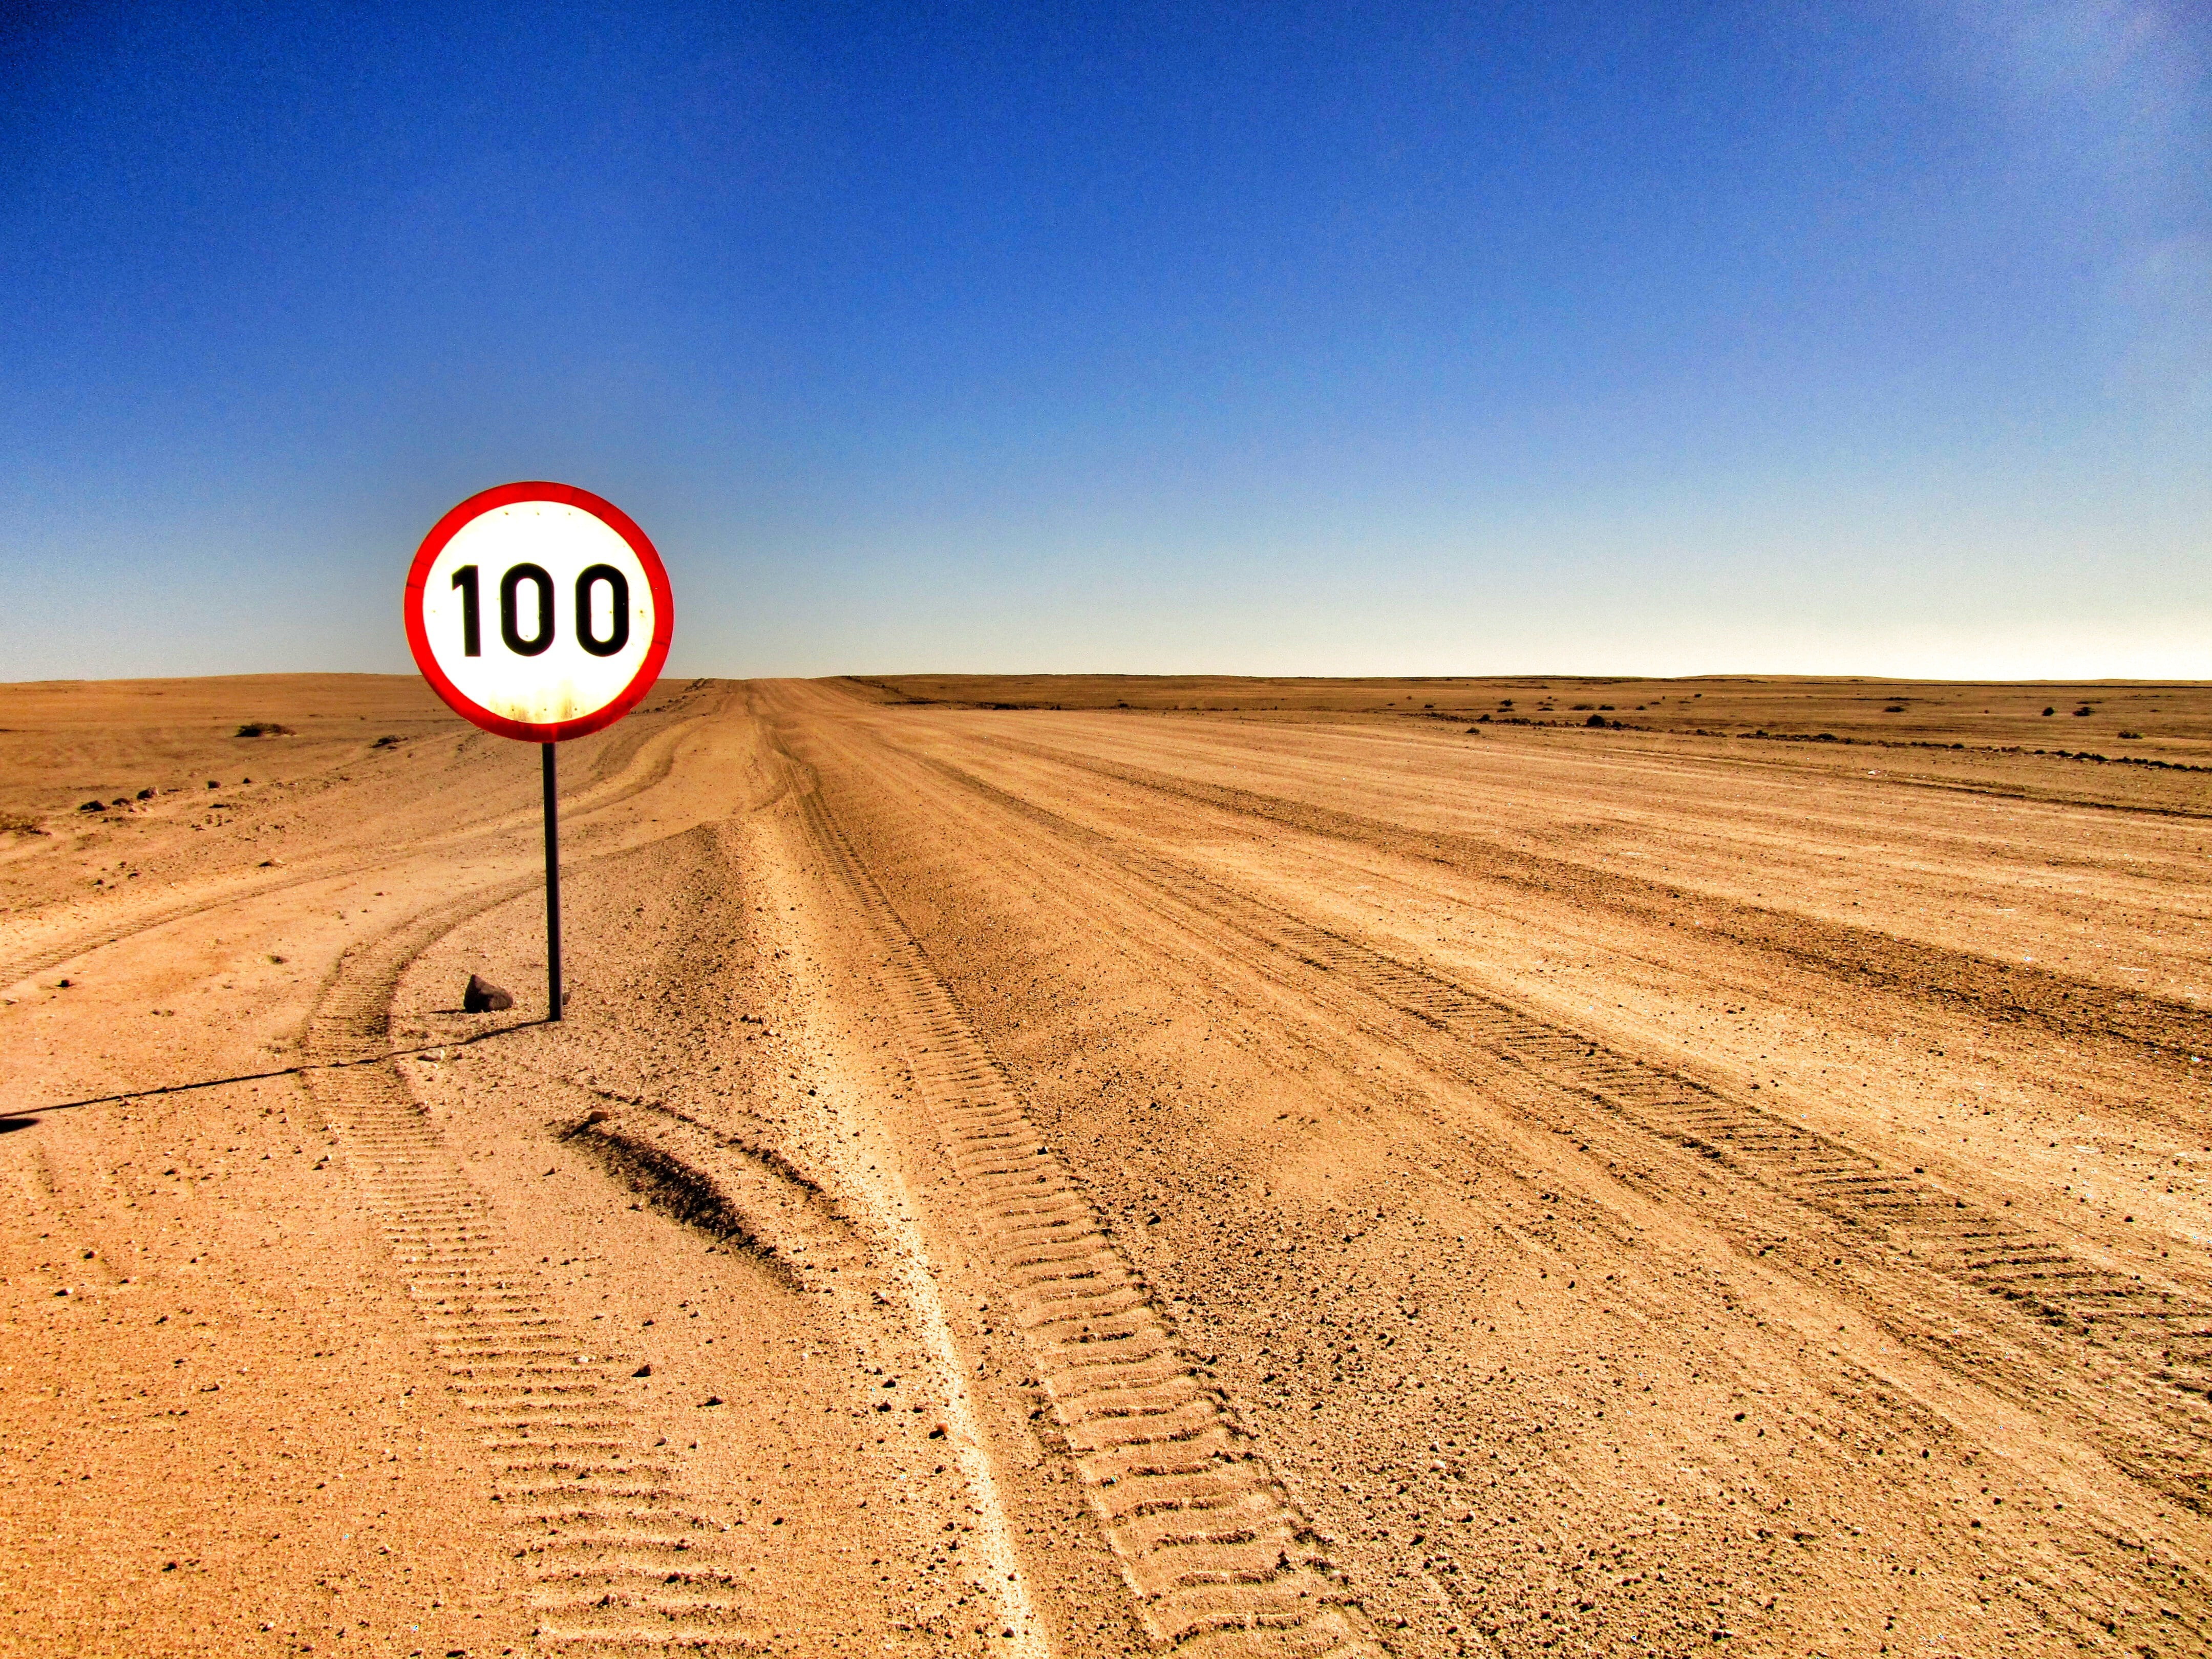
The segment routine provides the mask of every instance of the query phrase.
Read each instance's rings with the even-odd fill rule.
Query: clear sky
[[[447,506],[497,482],[550,477],[610,496],[653,534],[672,570],[680,611],[672,673],[1024,669],[1285,672],[1760,672],[2212,677],[2212,14],[2191,0],[1721,4],[535,5],[13,3],[0,9],[0,678],[409,666],[398,601],[412,549]]]

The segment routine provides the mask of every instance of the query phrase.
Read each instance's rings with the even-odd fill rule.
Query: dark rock
[[[155,792],[152,787],[147,787],[137,792],[136,799],[142,801],[150,799],[155,797]]]
[[[506,1011],[514,1007],[514,1000],[509,993],[472,974],[464,992],[463,1011],[471,1013]]]
[[[106,811],[106,802],[95,799],[81,803],[78,811],[85,812],[94,812]]]
[[[1585,723],[1588,727],[1605,728],[1608,723],[1601,714],[1592,714]]]

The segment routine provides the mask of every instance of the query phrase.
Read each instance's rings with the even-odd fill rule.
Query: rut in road
[[[998,1062],[975,1033],[815,788],[799,795],[804,822],[848,885],[883,955],[879,974],[921,1094],[975,1217],[1056,1418],[1150,1635],[1194,1655],[1267,1655],[1294,1659],[1380,1659],[1382,1650],[1346,1584],[1249,1439],[1178,1347],[1174,1332],[1059,1160],[1042,1145]]]
[[[2114,1460],[2198,1513],[2212,1513],[2212,1304],[2085,1261],[2045,1232],[2010,1221],[1987,1207],[1719,1088],[1615,1048],[1599,1039],[1219,883],[1200,871],[1127,844],[1010,793],[940,758],[914,758],[964,790],[1106,859],[1215,934],[1226,932],[1259,946],[1257,964],[1305,989],[1340,987],[1436,1036],[1448,1072],[1480,1084],[1486,1063],[1501,1060],[1547,1085],[1553,1099],[1605,1127],[1626,1127],[1694,1156],[1712,1173],[1753,1183],[1836,1223],[1835,1243],[1882,1271],[1894,1269],[1883,1245],[2049,1334],[2093,1345],[2123,1361],[2142,1382],[2136,1402],[2165,1432],[2147,1437],[2108,1421],[2100,1431]]]
[[[479,1422],[498,1477],[496,1494],[528,1566],[538,1651],[586,1657],[675,1650],[708,1652],[757,1647],[763,1638],[733,1607],[738,1582],[717,1565],[721,1528],[686,1510],[627,1395],[627,1367],[568,1327],[531,1267],[504,1249],[489,1209],[408,1088],[389,1050],[391,1005],[406,966],[456,925],[540,885],[534,878],[477,893],[351,948],[340,961],[307,1021],[307,1091],[340,1133],[348,1164],[372,1206],[453,1389]]]
[[[1796,912],[1672,886],[1637,875],[1519,851],[1479,836],[1390,823],[1304,801],[1189,779],[1000,737],[994,747],[1156,793],[1167,799],[1343,842],[1362,845],[1540,893],[1574,895],[1609,909],[1643,918],[1697,915],[1716,935],[1796,968],[1848,983],[1942,1001],[1994,1023],[2033,1022],[2075,1040],[2124,1043],[2133,1055],[2185,1070],[2190,1052],[2212,1048],[2212,1010],[2147,994],[2118,989],[2038,966],[2000,960]]]
[[[89,952],[210,911],[314,884],[398,867],[434,847],[448,848],[534,823],[541,809],[534,806],[446,829],[413,843],[404,854],[343,854],[219,893],[143,908],[128,917],[70,931],[46,945],[0,958],[0,988],[50,971]],[[621,763],[562,800],[562,812],[568,819],[605,810],[641,794],[664,782],[673,768],[676,748],[683,735],[707,716],[694,716],[648,735],[621,757]]]

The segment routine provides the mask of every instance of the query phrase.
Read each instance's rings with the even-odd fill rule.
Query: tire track
[[[1179,1351],[1174,1332],[1067,1172],[1029,1124],[1013,1090],[815,788],[799,794],[802,821],[842,879],[883,956],[879,975],[927,1110],[958,1177],[1066,1443],[1150,1635],[1192,1655],[1265,1655],[1298,1659],[1379,1659],[1382,1650],[1352,1592],[1224,1401]]]
[[[1206,936],[1241,939],[1254,965],[1301,994],[1352,993],[1352,1012],[1387,1040],[1456,1079],[1481,1085],[1500,1063],[1543,1085],[1548,1099],[1581,1121],[1581,1134],[1611,1137],[1625,1127],[1698,1160],[1702,1174],[1752,1186],[1826,1219],[1828,1241],[1894,1283],[1906,1261],[1972,1292],[1984,1323],[2027,1325],[2028,1334],[2092,1346],[2121,1362],[2136,1382],[2133,1402],[2160,1431],[2154,1435],[2108,1417],[2096,1425],[2100,1443],[2118,1464],[2201,1515],[2212,1508],[2212,1305],[2177,1289],[2090,1263],[2043,1232],[1720,1088],[1611,1047],[1600,1039],[1224,884],[1194,869],[1131,846],[1013,795],[940,758],[908,756],[916,765],[1111,864],[1163,900],[1173,919]],[[1679,1181],[1668,1186],[1669,1198],[1713,1212]],[[1558,1129],[1548,1108],[1539,1123]]]
[[[371,1206],[453,1388],[477,1421],[495,1468],[495,1492],[528,1570],[527,1599],[539,1652],[579,1656],[734,1650],[762,1646],[768,1633],[751,1627],[735,1604],[738,1583],[720,1561],[720,1527],[686,1507],[627,1392],[626,1365],[568,1328],[533,1268],[503,1248],[492,1213],[388,1058],[391,1004],[406,966],[455,926],[539,886],[534,877],[477,892],[348,950],[306,1022],[307,1090],[340,1133],[349,1166]]]
[[[2212,1054],[2212,1011],[2140,992],[2116,989],[2030,964],[2000,961],[1861,927],[1664,884],[1636,876],[1511,849],[1486,838],[1448,831],[1416,830],[1283,797],[1191,780],[997,736],[992,746],[1192,804],[1340,842],[1349,842],[1548,896],[1565,896],[1644,920],[1698,917],[1709,932],[1802,971],[1913,998],[1947,1002],[1979,1019],[1998,1023],[2028,1021],[2073,1040],[2126,1043],[2134,1053],[2186,1068],[2190,1053]]]
[[[289,871],[283,875],[219,893],[139,911],[135,916],[77,930],[50,944],[0,959],[0,988],[50,971],[89,952],[227,906],[259,900],[303,887],[394,868],[417,859],[423,852],[509,832],[538,819],[538,809],[534,807],[452,828],[411,843],[406,854],[358,855]],[[670,775],[680,738],[710,717],[702,714],[646,738],[608,780],[592,783],[562,802],[564,824],[623,803],[658,786]]]

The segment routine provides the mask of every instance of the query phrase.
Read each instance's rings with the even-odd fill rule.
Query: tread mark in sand
[[[941,758],[911,757],[927,769],[1025,818],[1056,830],[1212,922],[1261,944],[1280,964],[1324,974],[1453,1042],[1516,1066],[1571,1097],[1826,1216],[1869,1244],[1878,1235],[1923,1266],[1986,1295],[2047,1331],[2096,1345],[2183,1397],[2159,1414],[2181,1437],[2178,1447],[2114,1442],[2109,1449],[2128,1467],[2198,1513],[2212,1513],[2212,1475],[2205,1468],[2203,1401],[2212,1398],[2212,1305],[2082,1261],[2057,1242],[1913,1175],[1884,1168],[1869,1154],[1717,1088],[1652,1064],[1507,1001],[1417,966],[1009,793]]]
[[[0,961],[0,986],[7,986],[51,970],[87,953],[225,906],[255,900],[301,887],[396,866],[421,851],[419,847],[404,857],[376,856],[336,859],[233,890],[142,910],[131,918],[77,931],[55,942]],[[648,735],[610,778],[590,782],[562,802],[565,819],[605,810],[656,787],[672,771],[678,738],[705,716],[691,716]],[[438,834],[423,844],[447,846],[535,823],[538,808],[534,806]]]
[[[917,1084],[977,1218],[1075,1462],[1150,1634],[1192,1654],[1279,1656],[1289,1659],[1378,1659],[1383,1648],[1318,1539],[1219,1398],[1178,1351],[1175,1334],[1058,1159],[1041,1145],[1008,1082],[816,791],[799,795],[804,820],[848,885],[883,953],[882,975]]]
[[[528,1565],[538,1650],[569,1656],[757,1650],[765,1636],[734,1607],[738,1582],[718,1566],[720,1526],[688,1512],[629,1401],[624,1366],[568,1328],[531,1267],[503,1249],[484,1203],[389,1059],[381,1058],[390,1045],[390,1006],[405,967],[455,925],[539,885],[535,878],[475,894],[347,951],[307,1021],[306,1057],[327,1067],[306,1073],[307,1088],[341,1135],[349,1165],[375,1211],[411,1297],[459,1395],[481,1426],[498,1473],[498,1497]]]
[[[1491,880],[1553,892],[1579,891],[1604,908],[1647,917],[1693,905],[1738,945],[1850,984],[1912,991],[1991,1022],[2034,1021],[2071,1039],[2115,1040],[2159,1063],[2186,1071],[2186,1054],[2212,1043],[2212,1012],[2195,1005],[1891,934],[1875,928],[1697,892],[1624,872],[1568,863],[1462,833],[1400,826],[1297,799],[1190,779],[999,736],[992,746],[1146,790],[1188,805],[1387,852]]]

